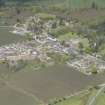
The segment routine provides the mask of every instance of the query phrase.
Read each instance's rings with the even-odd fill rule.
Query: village
[[[67,26],[71,26],[73,27],[70,21],[66,20],[62,20],[62,24],[58,19],[54,19],[43,22],[42,21],[38,16],[33,16],[35,17],[30,17],[30,18],[26,20],[25,24],[15,24],[13,27],[13,31],[11,31],[13,34],[22,35],[23,37],[26,36],[28,40],[26,41],[11,44],[2,46],[0,48],[0,61],[6,61],[10,62],[22,60],[24,61],[29,60],[35,60],[36,58],[40,60],[42,62],[52,62],[53,58],[52,58],[47,54],[50,53],[56,53],[62,56],[63,56],[67,55],[68,59],[65,60],[64,63],[71,67],[75,68],[79,71],[87,75],[91,75],[92,73],[96,73],[101,72],[105,70],[105,61],[104,61],[97,57],[92,55],[86,54],[81,54],[78,46],[80,42],[79,37],[78,39],[72,38],[66,41],[65,40],[65,44],[61,44],[59,40],[50,34],[50,30],[52,29],[60,26],[60,24]]]

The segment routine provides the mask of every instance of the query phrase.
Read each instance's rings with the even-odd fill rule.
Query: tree
[[[85,47],[83,45],[80,41],[79,43],[79,48],[82,49]]]
[[[17,23],[21,23],[21,21],[18,17],[16,20]]]
[[[96,3],[94,2],[92,2],[91,8],[94,9],[98,9],[98,7]]]
[[[18,8],[16,8],[16,13],[18,16],[21,12],[22,11]]]
[[[27,62],[21,59],[17,61],[13,61],[9,62],[9,68],[12,72],[16,72],[20,70],[26,66]]]
[[[93,74],[97,74],[98,73],[97,68],[95,64],[92,64],[90,68],[91,68],[91,73]]]
[[[78,46],[81,53],[83,53],[83,47],[84,49],[83,43],[79,42],[79,45]]]

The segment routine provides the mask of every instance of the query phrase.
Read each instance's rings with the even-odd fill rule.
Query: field
[[[95,85],[96,85],[105,81],[105,77],[104,74],[91,77],[92,76],[87,76],[87,77],[79,72],[74,70],[73,69],[68,67],[64,65],[58,65],[51,68],[48,67],[42,70],[42,69],[37,71],[33,69],[34,70],[23,71],[25,70],[19,71],[21,72],[9,73],[9,71],[7,76],[7,74],[2,72],[1,75],[1,77],[5,77],[5,81],[6,81],[12,86],[16,88],[16,91],[18,88],[18,91],[25,91],[25,95],[27,96],[27,92],[32,99],[32,96],[36,97],[40,100],[45,101],[43,102],[48,102],[48,101],[57,97],[58,98],[68,95],[69,95],[76,92],[88,87],[88,86]],[[11,97],[11,95],[8,95],[8,97]],[[7,87],[6,87],[7,89],[9,88]],[[26,100],[25,98],[24,100]]]
[[[4,81],[0,80],[0,104],[3,105],[39,105],[39,102],[35,100],[37,99],[33,99],[35,98],[27,94],[22,90],[19,90],[19,89],[12,86],[3,82]]]
[[[92,100],[97,93],[98,89],[92,88],[90,89],[92,90],[85,91],[81,93],[78,95],[73,96],[69,98],[68,98],[65,100],[57,99],[56,100],[55,102],[54,100],[53,103],[55,103],[56,102],[56,104],[54,105],[86,105],[84,104],[89,105],[90,105],[89,102],[90,104],[90,100]],[[105,91],[101,92],[101,94],[97,97],[93,103],[93,105],[105,105],[105,92],[103,92]],[[60,100],[60,101],[57,102],[58,101],[57,100]]]
[[[55,102],[55,105],[90,105],[91,100],[92,100],[97,93],[98,90],[100,90],[92,87],[87,90],[85,90],[75,95],[76,96],[65,97],[65,100],[62,98],[54,100],[51,102],[49,102],[54,104]],[[101,95],[100,93],[100,96],[96,98],[93,104],[94,105],[104,105],[104,102],[105,94],[103,91]]]
[[[90,5],[94,2],[99,6],[97,7],[101,7],[101,8],[105,7],[104,3],[105,5],[105,1],[103,0],[31,0],[31,2],[29,2],[26,0],[27,2],[24,3],[27,4],[32,4],[30,5],[35,4],[41,6],[39,5],[43,6],[54,5],[64,5],[70,8],[74,9],[79,8],[77,9],[82,8],[88,8],[92,6]],[[14,0],[16,1],[18,0]]]
[[[95,105],[105,105],[105,91],[104,91],[96,98]]]
[[[66,99],[64,100],[63,99],[58,99],[58,100],[60,100],[60,101],[58,101],[55,105],[85,105],[87,103],[87,101],[90,95],[91,95],[91,91],[85,91],[77,95],[73,96],[67,98],[67,97],[65,97]],[[55,104],[55,101],[54,101]],[[56,100],[57,100],[57,99]],[[52,103],[53,103],[53,102]]]
[[[15,35],[9,32],[10,31],[12,30],[9,28],[1,28],[0,26],[0,46],[3,45],[13,43],[24,40],[24,38],[18,35]]]
[[[96,101],[96,104],[94,105],[104,105],[105,103],[105,93],[102,93]]]

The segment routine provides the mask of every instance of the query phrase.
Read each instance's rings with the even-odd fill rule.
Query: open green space
[[[89,92],[85,92],[83,93],[78,95],[72,96],[71,97],[66,99],[67,98],[65,98],[58,99],[58,102],[56,98],[56,101],[52,102],[52,105],[54,104],[55,105],[85,105],[88,98],[90,94]]]
[[[73,96],[67,96],[69,97],[66,96],[62,98],[51,100],[50,104],[53,105],[90,105],[91,100],[93,99],[99,90],[99,88],[91,87],[91,88],[81,92],[80,93],[76,95],[76,94]],[[95,100],[93,104],[96,105],[104,105],[105,94],[103,91]]]
[[[93,104],[96,105],[105,105],[105,90],[103,91],[102,91],[96,99],[95,103]]]

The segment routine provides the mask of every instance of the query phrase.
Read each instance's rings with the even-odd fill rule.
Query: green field
[[[99,90],[100,89],[93,88],[92,87],[90,91],[90,89],[87,91],[85,91],[77,95],[66,98],[66,96],[64,100],[64,98],[58,99],[53,100],[51,104],[58,105],[91,105],[88,103],[92,102],[91,101],[95,96]],[[103,92],[105,91],[101,92],[101,94],[95,99],[93,104],[92,105],[105,105],[105,92]]]
[[[96,99],[95,105],[105,105],[105,92],[102,92]]]

